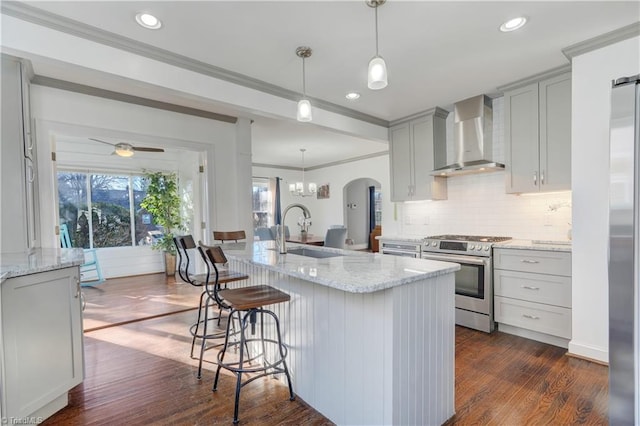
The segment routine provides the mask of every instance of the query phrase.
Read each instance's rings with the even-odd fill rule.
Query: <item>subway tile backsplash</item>
[[[442,201],[407,203],[399,203],[398,228],[401,235],[424,236],[450,233],[455,234],[506,236],[518,239],[547,240],[567,240],[571,219],[571,192],[514,195],[505,193],[505,171],[481,174],[448,177],[448,199]],[[504,127],[503,98],[498,98],[493,100],[493,161],[504,162]],[[453,114],[447,118],[447,141],[452,140]],[[453,158],[452,145],[448,144],[447,154],[449,160]]]

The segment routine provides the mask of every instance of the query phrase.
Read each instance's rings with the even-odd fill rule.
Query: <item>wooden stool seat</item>
[[[289,295],[270,286],[264,285],[233,289],[225,289],[218,291],[223,299],[232,309],[241,311],[248,310],[268,305],[289,301],[290,299]]]

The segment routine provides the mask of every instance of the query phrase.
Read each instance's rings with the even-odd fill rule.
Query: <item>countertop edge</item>
[[[31,251],[18,253],[1,253],[0,256],[2,263],[0,267],[0,277],[2,282],[10,278],[14,278],[28,275],[82,265],[84,262],[84,253],[82,249],[78,248],[65,249],[61,248],[46,249],[40,248]]]
[[[542,241],[538,242],[535,240],[512,240],[494,244],[493,248],[499,248],[523,250],[552,251],[565,252],[572,253],[572,244],[555,244],[551,241]]]

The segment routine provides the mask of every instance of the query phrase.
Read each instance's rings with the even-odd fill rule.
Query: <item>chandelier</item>
[[[300,149],[302,156],[302,180],[303,181],[289,184],[289,190],[291,195],[304,197],[313,196],[317,191],[317,184],[309,182],[311,183],[306,184],[304,175],[305,171],[304,164],[304,154],[306,150],[305,148]]]

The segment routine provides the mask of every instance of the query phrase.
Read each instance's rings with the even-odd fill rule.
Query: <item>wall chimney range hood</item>
[[[504,169],[504,164],[492,160],[493,143],[492,130],[493,124],[492,99],[485,95],[479,95],[454,104],[454,121],[453,140],[454,156],[455,162],[446,166],[435,169],[431,174],[437,176],[442,176],[446,177],[465,174],[496,171]]]

